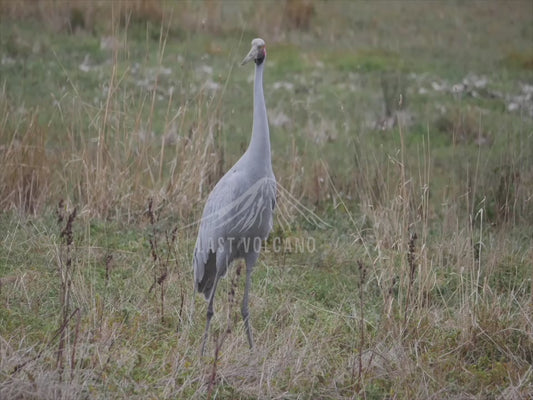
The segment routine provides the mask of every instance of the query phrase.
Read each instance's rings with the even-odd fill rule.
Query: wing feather
[[[276,184],[273,178],[262,178],[253,182],[247,181],[247,174],[238,171],[230,170],[217,184],[207,199],[200,225],[194,253],[194,270],[195,284],[198,290],[208,295],[216,274],[216,253],[225,238],[233,238],[237,244],[239,238],[260,236],[265,239],[272,227],[272,210],[275,203],[276,191]],[[268,216],[268,220],[265,220],[264,216]]]

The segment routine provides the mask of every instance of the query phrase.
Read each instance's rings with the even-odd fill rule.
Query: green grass
[[[0,5],[0,232],[0,350],[0,398],[284,398],[448,399],[525,398],[532,397],[532,272],[533,107],[525,86],[533,84],[531,64],[533,14],[530,2],[439,2],[311,2],[315,10],[308,30],[296,30],[291,19],[281,19],[281,2],[163,3],[145,1],[91,9],[82,1],[72,13],[64,5],[41,2],[40,7]],[[198,356],[207,305],[192,289],[191,260],[199,217],[209,190],[247,147],[252,123],[252,68],[238,66],[256,34],[267,40],[268,58],[264,86],[270,121],[274,172],[285,190],[280,193],[275,228],[254,271],[250,308],[256,348],[249,352],[239,311],[245,280],[232,268],[218,289],[207,356]],[[65,14],[75,26],[84,17],[86,28],[72,34],[62,19]],[[296,242],[311,237],[314,250],[298,252]],[[117,39],[115,50],[101,45],[107,36]],[[68,230],[65,219],[75,207],[78,214]],[[215,340],[226,337],[217,356]],[[455,92],[453,87],[466,82],[467,87]],[[58,223],[59,200],[64,219]],[[317,224],[312,212],[328,225]],[[149,202],[155,219],[150,222]]]

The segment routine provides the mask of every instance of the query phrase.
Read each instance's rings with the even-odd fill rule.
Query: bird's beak
[[[243,60],[240,65],[244,65],[250,61],[256,58],[258,49],[254,46]]]

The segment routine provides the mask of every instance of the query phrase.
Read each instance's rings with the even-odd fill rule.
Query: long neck
[[[253,128],[251,141],[247,152],[255,161],[256,165],[265,166],[271,168],[271,159],[270,138],[267,114],[263,90],[263,72],[265,61],[255,67],[253,115]]]

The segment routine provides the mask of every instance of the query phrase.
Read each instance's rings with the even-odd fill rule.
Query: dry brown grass
[[[55,157],[48,152],[45,147],[46,139],[46,130],[40,126],[37,120],[37,113],[33,113],[26,124],[18,127],[13,134],[9,135],[9,140],[0,147],[0,162],[3,167],[0,172],[0,209],[6,210],[10,209],[32,214],[42,209],[50,191],[51,175],[56,163]],[[7,137],[8,123],[12,113],[4,102],[4,119],[1,128],[3,137]]]
[[[180,106],[174,115],[169,115],[165,131],[160,141],[155,138],[141,126],[144,103],[137,111],[135,126],[131,126],[123,101],[118,95],[120,84],[113,75],[110,80],[109,95],[104,109],[95,111],[90,125],[84,127],[82,118],[66,131],[65,143],[54,148],[46,148],[48,127],[39,124],[39,110],[34,111],[29,120],[10,132],[8,127],[17,125],[19,116],[11,106],[4,102],[3,136],[8,141],[0,148],[0,157],[3,167],[0,173],[0,187],[2,195],[0,206],[2,210],[20,210],[32,214],[42,211],[44,207],[60,200],[58,193],[70,193],[69,202],[82,205],[81,213],[106,217],[123,217],[127,220],[138,218],[143,210],[148,198],[154,198],[159,206],[169,207],[184,218],[190,215],[196,201],[201,199],[222,173],[222,150],[217,143],[217,131],[219,124],[216,112],[203,117],[205,105],[201,93],[194,102]],[[182,130],[186,119],[199,121],[189,128],[188,136],[177,136],[176,130]],[[73,105],[75,109],[61,111],[81,116],[88,111],[83,103]],[[167,164],[170,157],[172,161],[169,170]]]

